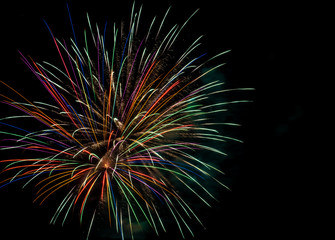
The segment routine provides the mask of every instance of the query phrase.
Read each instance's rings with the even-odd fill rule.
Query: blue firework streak
[[[219,169],[196,156],[197,151],[207,151],[223,156],[227,155],[217,148],[206,145],[205,140],[210,140],[220,144],[228,140],[241,141],[224,135],[209,126],[218,124],[229,125],[238,125],[230,122],[220,122],[210,117],[215,113],[227,111],[222,107],[228,104],[246,102],[245,100],[206,104],[206,99],[225,92],[251,89],[247,88],[217,90],[224,84],[220,81],[214,81],[201,85],[199,79],[225,64],[219,64],[203,72],[198,71],[229,51],[222,52],[212,57],[203,54],[195,55],[200,44],[201,36],[185,47],[185,51],[177,52],[172,50],[183,29],[197,11],[196,11],[181,25],[175,24],[162,35],[162,30],[170,8],[159,23],[155,17],[141,36],[139,30],[142,7],[136,12],[134,4],[131,13],[128,32],[118,28],[115,24],[109,27],[105,24],[102,32],[98,25],[93,25],[87,14],[88,31],[84,30],[83,45],[78,45],[76,31],[69,11],[73,39],[67,41],[56,38],[49,25],[45,22],[59,56],[59,66],[46,62],[40,64],[20,53],[22,60],[44,87],[52,102],[31,101],[5,82],[0,82],[16,94],[17,101],[2,94],[2,102],[21,111],[22,115],[3,118],[0,123],[10,129],[0,132],[4,136],[0,150],[22,150],[36,152],[36,157],[6,159],[1,162],[6,164],[2,172],[11,175],[0,182],[0,188],[20,180],[26,180],[25,186],[33,182],[38,189],[34,201],[41,204],[58,192],[66,192],[51,219],[52,224],[68,220],[70,210],[78,210],[80,222],[88,220],[88,238],[99,211],[105,212],[110,226],[115,229],[123,240],[126,234],[134,238],[135,228],[145,222],[159,235],[159,231],[166,230],[165,218],[161,217],[160,209],[164,208],[175,222],[182,236],[187,232],[193,234],[188,222],[193,219],[203,225],[189,201],[183,197],[183,192],[187,190],[208,206],[208,198],[215,198],[206,187],[208,181],[214,181],[227,188],[215,175],[224,173]],[[34,119],[41,126],[39,130],[34,131],[7,123],[15,119],[27,119]],[[110,28],[113,34],[112,40],[106,38],[106,33]]]

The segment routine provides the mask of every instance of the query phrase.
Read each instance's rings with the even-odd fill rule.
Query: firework
[[[68,41],[57,39],[46,23],[59,57],[59,66],[48,62],[38,63],[20,52],[21,59],[41,83],[51,101],[32,101],[28,99],[5,82],[1,82],[3,86],[9,89],[16,94],[16,100],[2,94],[2,102],[24,113],[0,119],[0,124],[5,125],[9,130],[0,132],[3,136],[1,150],[24,150],[26,154],[34,152],[34,157],[7,159],[0,161],[5,164],[2,172],[10,176],[0,181],[0,188],[20,180],[25,180],[24,187],[33,183],[38,188],[34,201],[42,204],[53,195],[59,193],[64,194],[49,223],[54,224],[58,221],[63,224],[70,219],[70,213],[78,212],[80,223],[86,221],[88,226],[87,238],[98,215],[107,219],[108,224],[120,234],[120,238],[135,237],[138,228],[145,223],[159,235],[160,230],[166,231],[166,218],[173,219],[182,236],[187,232],[193,234],[188,222],[192,219],[203,225],[189,201],[183,196],[192,194],[205,204],[209,206],[208,198],[215,198],[206,187],[206,182],[213,181],[225,186],[215,177],[223,172],[206,160],[202,160],[195,154],[201,150],[216,153],[219,159],[226,154],[217,148],[207,145],[205,139],[221,143],[228,139],[239,141],[221,134],[211,126],[216,124],[237,125],[232,123],[217,122],[210,116],[216,113],[226,111],[222,106],[245,101],[219,102],[208,105],[205,100],[215,95],[234,90],[248,90],[248,88],[216,90],[223,84],[220,80],[201,85],[199,80],[210,72],[224,65],[220,64],[201,72],[200,69],[229,51],[209,57],[204,54],[194,56],[200,44],[201,36],[185,47],[185,51],[177,52],[172,49],[185,26],[197,11],[192,14],[182,25],[174,25],[163,34],[164,23],[170,8],[159,22],[155,17],[148,25],[142,36],[139,30],[142,7],[136,12],[133,5],[128,29],[114,25],[102,28],[92,24],[87,14],[88,30],[83,32],[83,44],[78,44],[76,32],[69,12],[70,21],[74,37]],[[23,129],[10,121],[32,119],[41,127],[37,130]],[[112,30],[112,39],[107,39],[106,34],[107,30]],[[162,218],[162,211],[170,215]]]

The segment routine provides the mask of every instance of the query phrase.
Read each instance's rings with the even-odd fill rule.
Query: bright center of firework
[[[104,155],[101,159],[97,165],[96,169],[113,169],[115,166],[116,161],[110,157],[108,153]]]

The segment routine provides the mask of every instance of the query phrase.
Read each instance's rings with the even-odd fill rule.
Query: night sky
[[[287,5],[243,5],[214,1],[143,1],[136,1],[143,4],[143,15],[150,19],[154,16],[163,16],[167,8],[173,5],[167,22],[173,24],[177,22],[182,23],[196,8],[201,9],[186,28],[192,33],[182,37],[189,41],[193,40],[192,36],[205,35],[203,47],[211,55],[227,49],[233,49],[225,58],[227,64],[222,70],[229,87],[253,87],[255,91],[238,95],[255,102],[232,109],[233,119],[243,125],[236,131],[236,136],[243,140],[245,144],[233,144],[229,152],[231,158],[226,170],[231,192],[221,190],[217,192],[219,203],[212,201],[212,208],[202,208],[199,213],[207,229],[194,228],[195,238],[188,236],[188,239],[237,239],[242,236],[258,239],[272,239],[276,237],[299,236],[300,228],[296,225],[306,214],[303,207],[301,194],[306,188],[307,182],[297,176],[305,162],[308,134],[306,129],[308,116],[307,109],[311,104],[306,86],[301,59],[303,52],[300,35],[306,28],[303,18],[293,21],[296,10]],[[1,6],[1,66],[0,80],[8,82],[27,95],[32,97],[38,95],[38,82],[34,81],[33,76],[20,59],[17,50],[36,59],[42,60],[48,57],[48,52],[56,51],[49,33],[43,22],[43,18],[47,21],[56,36],[68,39],[72,35],[65,2],[69,3],[73,20],[79,33],[86,25],[85,13],[89,13],[92,21],[103,25],[106,19],[110,24],[129,19],[132,1],[107,1],[95,0],[90,2],[74,1],[26,1],[22,3],[14,1]],[[67,228],[53,227],[48,224],[53,212],[48,207],[52,202],[40,206],[32,203],[33,193],[26,190],[22,191],[19,183],[0,189],[0,221],[1,239],[68,239],[77,240],[84,236],[76,225]],[[177,229],[170,231],[158,239],[182,239]],[[5,111],[9,111],[7,107],[0,106],[2,117]],[[7,158],[6,153],[1,153],[1,159]]]

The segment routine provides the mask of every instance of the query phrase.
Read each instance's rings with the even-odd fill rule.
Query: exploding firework
[[[139,30],[142,8],[136,11],[133,5],[128,28],[113,26],[101,28],[93,25],[87,15],[88,31],[84,30],[83,44],[78,44],[76,32],[69,12],[73,38],[68,41],[57,39],[46,23],[59,57],[59,66],[48,62],[38,63],[20,52],[21,59],[41,83],[49,97],[47,101],[31,101],[6,83],[0,82],[14,93],[17,99],[2,95],[2,102],[24,113],[0,119],[9,130],[0,132],[3,136],[1,150],[23,150],[28,157],[1,160],[5,165],[2,172],[6,177],[0,183],[0,188],[17,181],[26,180],[24,187],[34,182],[37,190],[34,202],[43,203],[56,193],[64,194],[49,223],[54,224],[58,221],[64,224],[74,212],[78,213],[80,222],[87,222],[89,236],[91,229],[98,217],[107,221],[123,239],[136,237],[139,228],[145,224],[157,232],[166,231],[167,219],[173,219],[182,236],[187,232],[194,235],[188,223],[191,219],[203,225],[186,196],[194,196],[208,206],[208,198],[215,198],[206,187],[210,180],[227,188],[217,177],[222,171],[208,160],[197,157],[197,152],[202,151],[216,153],[219,159],[227,154],[205,143],[207,139],[221,144],[227,140],[239,140],[220,134],[212,125],[238,125],[233,123],[221,122],[210,118],[213,114],[226,111],[223,106],[244,101],[219,102],[208,104],[208,98],[234,90],[250,90],[246,88],[217,90],[224,84],[219,80],[201,84],[200,80],[207,74],[225,64],[220,64],[202,71],[208,64],[224,55],[228,50],[210,58],[205,54],[196,55],[201,37],[188,44],[183,52],[174,50],[175,43],[184,28],[196,11],[181,25],[174,25],[163,34],[164,23],[170,8],[160,21],[153,18],[142,35]],[[33,119],[40,127],[36,130],[36,126],[21,127],[11,122]],[[112,31],[112,39],[107,39],[107,29]],[[32,158],[29,152],[35,153]]]

